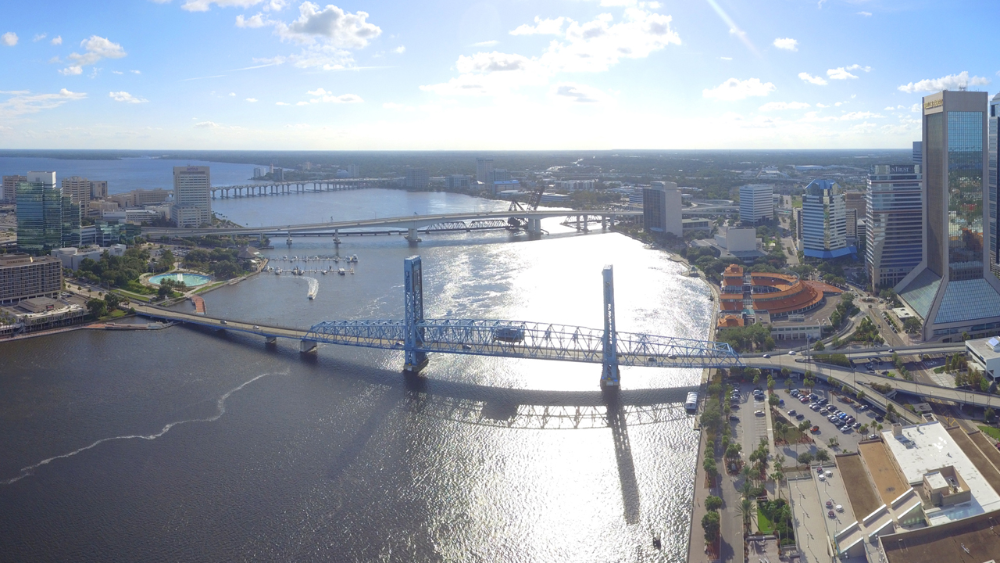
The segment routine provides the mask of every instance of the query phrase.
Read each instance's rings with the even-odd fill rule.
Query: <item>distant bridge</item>
[[[263,181],[249,184],[222,186],[215,186],[210,188],[211,198],[216,199],[271,196],[276,195],[290,195],[294,194],[390,187],[394,184],[395,179],[389,178],[337,178],[333,179],[300,181]]]
[[[575,217],[580,229],[585,231],[589,229],[590,218],[597,217],[605,227],[627,218],[641,217],[642,212],[614,210],[539,210],[476,212],[409,216],[304,224],[225,228],[165,228],[149,227],[143,228],[143,235],[153,239],[165,236],[177,238],[205,236],[323,236],[335,236],[383,232],[396,232],[406,235],[412,241],[417,241],[419,232],[425,233],[464,230],[479,230],[483,228],[522,228],[531,233],[541,233],[541,219],[556,217]]]
[[[604,267],[604,329],[599,329],[524,321],[469,319],[424,319],[423,313],[422,271],[420,256],[405,259],[405,320],[366,320],[321,322],[306,330],[274,326],[256,325],[248,322],[216,318],[135,304],[136,313],[147,317],[260,335],[272,344],[279,338],[299,339],[301,352],[314,351],[319,343],[397,350],[405,352],[404,370],[417,373],[427,365],[429,353],[450,353],[515,358],[555,360],[603,364],[601,386],[617,387],[620,381],[619,365],[676,368],[737,367],[743,365],[739,355],[726,343],[617,331],[615,324],[613,274],[612,266]]]

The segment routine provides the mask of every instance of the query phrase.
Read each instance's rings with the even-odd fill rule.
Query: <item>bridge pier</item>
[[[315,352],[318,348],[318,344],[314,341],[301,340],[300,343],[300,353],[308,353]]]
[[[339,229],[335,229],[334,234],[333,241],[335,245],[335,246],[339,246],[341,244],[341,240],[339,237]]]
[[[620,375],[617,352],[617,334],[615,324],[613,274],[613,266],[607,264],[602,271],[603,279],[604,307],[603,314],[604,319],[603,352],[602,356],[603,364],[601,383],[601,387],[620,387]]]
[[[409,228],[408,233],[405,238],[412,244],[415,244],[422,241],[419,237],[417,232],[417,228]]]
[[[415,255],[405,259],[404,266],[405,306],[405,337],[404,346],[405,356],[404,371],[412,373],[418,373],[427,365],[428,361],[426,353],[418,350],[423,346],[423,329],[416,326],[424,320],[423,307],[422,280],[422,266],[420,256]]]

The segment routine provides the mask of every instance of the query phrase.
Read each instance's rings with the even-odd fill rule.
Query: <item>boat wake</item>
[[[319,283],[316,278],[308,277],[304,277],[308,283],[308,295],[307,295],[309,299],[315,299],[317,295],[319,287]]]
[[[0,481],[0,485],[9,485],[32,475],[34,470],[57,460],[71,457],[83,452],[94,448],[104,443],[113,441],[138,439],[147,440],[154,440],[162,436],[177,426],[190,423],[208,423],[218,421],[226,412],[225,403],[230,396],[256,381],[273,373],[264,373],[253,378],[224,393],[217,401],[217,411],[213,416],[206,418],[183,420],[166,424],[159,433],[147,435],[126,435],[100,439],[86,446],[65,454],[54,456],[27,467],[22,468],[19,475],[10,479]],[[287,370],[280,375],[289,375]]]

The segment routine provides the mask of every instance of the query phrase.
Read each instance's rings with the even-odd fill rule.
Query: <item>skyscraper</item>
[[[920,263],[922,256],[922,206],[921,185],[922,175],[920,165],[876,165],[868,178],[866,195],[867,221],[866,269],[875,290],[893,288]]]
[[[483,158],[477,158],[476,179],[477,181],[482,183],[489,189],[494,180],[493,173],[493,159]]]
[[[81,246],[81,218],[82,220],[81,204],[76,202],[69,196],[63,195],[61,202],[61,215],[60,247],[77,247]]]
[[[914,164],[922,164],[923,159],[922,154],[922,141],[915,141],[912,145],[912,160]]]
[[[0,191],[0,201],[4,201],[8,203],[14,203],[16,198],[16,191],[19,185],[23,182],[27,182],[27,176],[14,175],[10,176],[2,176],[2,191]]]
[[[644,229],[651,232],[660,232],[671,233],[679,237],[683,237],[682,204],[682,196],[675,182],[653,182],[651,188],[643,188],[643,211]]]
[[[803,252],[806,257],[827,259],[856,254],[856,247],[847,244],[847,222],[845,201],[839,184],[830,180],[820,179],[812,181],[807,187],[802,199],[801,223]]]
[[[984,244],[984,224],[989,228],[992,211],[984,203],[990,201],[987,178],[988,163],[987,96],[985,92],[943,91],[923,98],[922,155],[924,176],[923,221],[923,254],[920,264],[896,287],[900,295],[922,319],[924,339],[953,339],[960,333],[981,334],[1000,327],[1000,281],[990,270],[990,244]]]
[[[185,167],[174,167],[173,171],[174,181],[174,194],[175,202],[172,214],[177,223],[177,227],[190,227],[195,228],[210,222],[212,217],[211,204],[211,194],[210,169],[206,166],[187,166]]]
[[[409,189],[426,189],[429,184],[429,178],[427,169],[423,168],[407,168],[405,176],[405,187]]]
[[[998,127],[1000,127],[1000,94],[996,94],[989,104],[988,133],[988,168],[989,172],[988,179],[988,192],[989,196],[987,208],[989,217],[989,238],[990,266],[995,275],[1000,276],[1000,248],[998,248],[997,219],[1000,203],[998,199],[998,162],[1000,162],[1000,147],[998,147]]]
[[[85,208],[89,206],[92,190],[92,182],[87,179],[75,176],[61,180],[62,192],[64,196],[71,197],[72,201]]]
[[[41,254],[60,247],[62,243],[62,192],[56,185],[56,172],[37,172],[33,171],[27,173],[27,181],[19,184],[16,196],[16,205],[18,245],[20,251],[35,254]]]
[[[769,220],[773,218],[773,211],[774,207],[773,198],[773,185],[765,184],[752,184],[739,187],[740,203],[740,221],[747,224],[755,224],[763,220]]]

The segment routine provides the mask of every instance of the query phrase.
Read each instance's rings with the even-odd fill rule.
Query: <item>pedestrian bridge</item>
[[[143,305],[134,305],[137,314],[146,317],[259,335],[274,343],[279,337],[300,340],[300,352],[311,352],[321,343],[403,351],[405,355],[404,371],[418,372],[428,364],[428,354],[441,353],[565,361],[602,364],[601,386],[617,387],[620,381],[619,366],[641,366],[667,368],[729,368],[743,366],[740,356],[726,343],[617,331],[614,318],[613,271],[611,265],[604,268],[604,329],[525,321],[469,319],[424,319],[423,314],[422,271],[420,256],[413,256],[405,260],[405,320],[355,320],[325,321],[306,329],[259,325],[243,321],[219,318]]]

